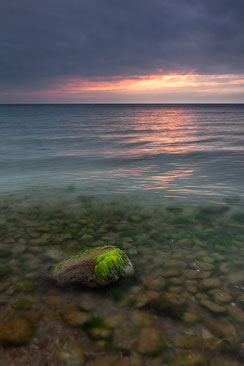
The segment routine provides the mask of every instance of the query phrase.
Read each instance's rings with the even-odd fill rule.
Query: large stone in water
[[[54,266],[51,271],[53,277],[59,285],[64,286],[73,285],[71,284],[89,287],[98,287],[96,288],[107,286],[126,276],[134,273],[134,269],[130,260],[122,250],[110,245],[105,245],[107,246],[98,247],[79,252],[72,256],[66,258]]]

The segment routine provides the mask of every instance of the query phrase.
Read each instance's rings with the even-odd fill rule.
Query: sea
[[[112,193],[125,194],[135,193],[191,199],[213,199],[234,196],[243,197],[244,163],[244,104],[203,104],[183,105],[179,104],[99,105],[77,105],[0,105],[0,193],[20,192],[29,189],[40,189],[72,187],[86,194],[107,195]]]
[[[0,366],[103,366],[241,366],[244,361],[244,104],[71,104],[5,105],[0,106]],[[53,274],[55,265],[64,259],[88,249],[90,254],[94,250],[108,251],[108,245],[119,249],[129,257],[134,266],[134,274],[103,288],[95,276],[91,281],[99,288],[89,288],[72,283],[60,286]],[[118,266],[111,261],[110,271],[118,271]],[[123,267],[116,275],[124,275]]]

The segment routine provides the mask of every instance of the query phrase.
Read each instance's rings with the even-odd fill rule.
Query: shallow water
[[[0,339],[3,333],[2,327],[6,322],[19,318],[27,320],[33,331],[25,345],[5,347],[0,348],[0,365],[203,365],[215,365],[224,364],[223,357],[227,365],[241,365],[243,361],[244,323],[244,272],[243,268],[244,248],[244,211],[238,206],[224,204],[186,207],[180,204],[141,205],[137,200],[114,198],[108,201],[98,197],[77,196],[73,193],[73,199],[57,203],[33,202],[23,198],[9,197],[2,200],[0,212],[1,247],[0,314]],[[60,288],[52,281],[49,270],[52,265],[66,256],[83,249],[103,245],[107,243],[118,246],[126,252],[135,265],[135,275],[109,288],[97,291],[78,288]]]

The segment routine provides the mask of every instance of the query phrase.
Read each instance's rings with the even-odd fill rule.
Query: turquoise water
[[[244,271],[243,132],[244,107],[240,105],[172,105],[108,106],[94,105],[51,106],[0,106],[1,149],[0,174],[0,366],[104,366],[241,366],[244,361]],[[111,244],[125,251],[134,264],[135,274],[105,289],[93,290],[70,286],[61,289],[52,278],[49,268],[64,258],[84,249],[98,247]]]

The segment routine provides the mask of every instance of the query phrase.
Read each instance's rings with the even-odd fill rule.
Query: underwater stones
[[[236,321],[240,323],[244,323],[244,311],[240,308],[239,307],[230,305],[230,307],[229,305],[227,309],[228,311],[228,312],[232,318]]]
[[[202,345],[202,339],[195,335],[185,335],[177,337],[174,343],[176,347],[180,348],[193,349],[201,349]]]
[[[217,314],[221,314],[225,312],[226,310],[225,308],[211,301],[206,299],[202,299],[200,302],[201,305],[206,308],[210,311]]]
[[[49,295],[45,297],[45,301],[46,305],[50,306],[51,307],[56,307],[60,306],[62,302],[62,298],[59,296],[53,295]]]
[[[29,321],[23,318],[17,318],[3,324],[0,328],[0,343],[4,346],[19,346],[27,344],[30,340],[34,332],[34,328],[33,327]]]
[[[176,319],[181,319],[183,316],[185,310],[186,304],[186,299],[183,295],[176,293],[172,293],[168,292],[163,294],[165,295],[152,300],[148,305],[155,311],[160,315],[164,315],[169,316]]]
[[[194,262],[190,264],[190,267],[196,270],[204,271],[208,271],[214,269],[214,265],[206,262]]]
[[[63,315],[63,316],[65,320],[70,326],[75,327],[79,327],[83,325],[88,320],[89,316],[87,313],[79,311],[71,311],[69,312],[65,312]]]
[[[192,325],[200,321],[201,319],[201,315],[199,313],[195,312],[191,312],[189,311],[188,313],[188,311],[184,313],[183,318],[184,323],[187,324]]]
[[[172,277],[170,280],[171,283],[175,285],[180,285],[184,282],[183,278],[176,277]]]
[[[171,268],[173,269],[169,269],[160,271],[160,275],[167,278],[168,277],[174,277],[179,275],[179,270],[175,269]]]
[[[62,347],[58,349],[57,350],[55,356],[57,360],[66,366],[79,366],[84,364],[84,353],[82,347],[78,344],[67,343]]]
[[[211,360],[210,365],[211,366],[241,366],[241,363],[228,359],[221,357],[215,357]]]
[[[24,313],[23,317],[28,320],[33,324],[37,323],[40,319],[42,315],[41,312],[36,309],[35,310],[33,309],[34,310],[29,310]]]
[[[162,352],[167,346],[167,341],[165,335],[160,331],[156,328],[151,327],[147,327],[142,329],[139,335],[137,342],[137,349],[138,353],[145,355],[152,356],[156,355]]]
[[[19,298],[15,300],[11,305],[12,307],[16,309],[27,310],[31,309],[32,305],[31,301],[27,298]]]
[[[96,356],[92,363],[92,366],[110,366],[114,365],[117,360],[118,362],[118,355],[108,354],[104,354],[106,355],[100,355]]]
[[[164,265],[164,267],[168,269],[169,268],[175,268],[182,269],[186,268],[186,263],[182,261],[178,260],[174,259],[176,260],[171,260],[167,261]]]
[[[20,280],[15,283],[15,286],[20,290],[24,292],[29,292],[33,291],[36,287],[36,285],[33,281],[29,280]]]
[[[154,320],[152,315],[148,312],[143,311],[139,310],[134,310],[132,313],[130,318],[132,323],[137,327],[143,327],[150,326],[152,325]]]
[[[242,296],[239,296],[237,300],[239,305],[243,310],[244,308],[244,295],[240,295]]]
[[[135,299],[137,309],[145,306],[149,304],[152,300],[156,299],[160,296],[158,292],[150,290],[141,290],[143,291],[139,292]]]
[[[124,351],[128,351],[127,352],[132,350],[135,349],[136,338],[137,334],[137,330],[126,327],[125,329],[124,327],[119,329],[119,332],[116,332],[114,343],[115,347]]]
[[[197,292],[197,287],[195,286],[187,286],[186,289],[189,293],[194,294]]]
[[[197,269],[198,270],[192,270],[188,269],[190,270],[185,270],[184,274],[186,278],[190,280],[199,279],[205,279],[209,277],[210,277],[210,272],[206,271],[202,271]]]
[[[134,357],[128,357],[126,358],[125,358],[113,364],[113,366],[140,366],[142,365],[142,361],[138,358]]]
[[[153,278],[149,279],[151,278],[146,279],[145,286],[150,289],[157,291],[158,291],[164,288],[165,284],[165,279],[163,277],[159,277],[157,278]]]
[[[214,263],[214,259],[210,257],[207,255],[203,257],[200,259],[204,262],[209,263]]]
[[[213,298],[216,303],[221,304],[230,303],[232,300],[232,298],[229,293],[226,292],[219,289],[211,291],[211,294]]]
[[[182,293],[182,287],[180,286],[170,286],[168,291],[171,293]]]
[[[244,361],[244,341],[242,344],[241,342],[240,349],[240,356]]]
[[[213,319],[214,320],[209,320],[206,322],[206,326],[217,336],[224,339],[230,343],[233,347],[235,347],[239,345],[239,340],[236,331],[235,327],[228,321],[224,319],[223,320]]]
[[[49,249],[45,252],[45,256],[54,260],[56,260],[60,261],[64,256],[65,255],[61,252],[55,249]]]
[[[25,252],[26,248],[26,246],[22,244],[18,244],[20,245],[16,245],[11,248],[11,251],[13,255],[17,255],[22,253]]]
[[[113,335],[113,331],[112,329],[105,326],[104,327],[90,328],[88,331],[89,336],[93,339],[96,340],[109,340],[111,339]]]
[[[174,356],[169,362],[169,366],[203,366],[207,365],[207,362],[203,354],[199,352],[187,352]]]
[[[74,284],[89,287],[103,287],[118,281],[122,277],[133,274],[134,272],[133,266],[130,260],[122,250],[110,245],[91,249],[79,252],[76,254],[67,258],[55,265],[52,269],[52,275],[58,285],[65,286]]]
[[[9,269],[7,265],[1,264],[0,265],[0,278],[8,274],[9,274]]]
[[[106,319],[106,325],[111,328],[116,328],[120,326],[124,323],[125,319],[125,317],[124,313],[120,312],[116,312],[118,313],[112,314],[107,318]]]
[[[229,283],[233,284],[234,285],[241,284],[239,283],[244,283],[244,273],[242,272],[235,272],[237,273],[233,273],[228,276],[228,279]]]
[[[221,272],[225,274],[228,274],[229,272],[229,265],[226,263],[221,263],[219,266],[220,273]]]
[[[199,287],[203,289],[207,289],[218,288],[221,286],[221,283],[219,279],[217,278],[207,278],[209,279],[204,279],[200,282]]]

